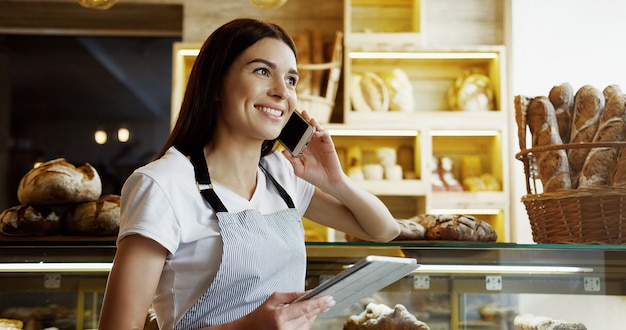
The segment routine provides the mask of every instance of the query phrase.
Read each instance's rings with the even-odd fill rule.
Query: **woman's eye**
[[[259,68],[254,71],[256,72],[263,75],[268,76],[269,74],[269,70],[266,68]]]
[[[287,81],[290,86],[296,86],[298,81],[298,79],[293,77],[289,77],[288,76]]]

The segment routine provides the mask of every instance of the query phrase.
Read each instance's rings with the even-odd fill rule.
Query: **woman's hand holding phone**
[[[316,129],[313,137],[299,157],[295,157],[287,150],[283,151],[283,155],[290,161],[294,169],[296,175],[321,188],[332,188],[333,183],[344,179],[344,174],[339,161],[334,144],[330,135],[320,124],[304,110],[301,117]]]

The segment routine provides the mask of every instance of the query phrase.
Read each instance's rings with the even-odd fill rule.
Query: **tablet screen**
[[[341,272],[294,301],[295,302],[316,297],[327,295],[332,295],[336,303],[330,310],[319,316],[319,318],[327,318],[334,317],[360,300],[369,296],[404,277],[416,269],[420,266],[415,259],[409,258],[381,256],[368,256],[354,264],[353,266]]]

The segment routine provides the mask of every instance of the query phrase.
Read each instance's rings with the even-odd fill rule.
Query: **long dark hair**
[[[217,112],[220,108],[220,104],[217,100],[222,89],[225,76],[235,59],[248,48],[263,38],[274,38],[282,41],[290,47],[295,55],[296,51],[294,42],[284,29],[276,24],[253,19],[242,18],[231,21],[221,26],[210,35],[203,44],[192,68],[178,117],[176,123],[165,144],[156,158],[161,158],[172,145],[182,153],[188,155],[195,151],[200,150],[212,139],[215,131]],[[262,146],[262,156],[267,155],[273,148],[275,140],[266,140]]]

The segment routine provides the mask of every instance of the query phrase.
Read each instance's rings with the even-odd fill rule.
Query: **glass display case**
[[[589,329],[618,329],[626,320],[622,312],[626,306],[626,246],[606,245],[556,245],[495,243],[429,242],[355,243],[338,242],[334,243],[307,243],[308,263],[306,286],[312,288],[367,255],[402,256],[416,258],[421,266],[414,272],[345,311],[341,316],[330,319],[317,319],[314,329],[341,329],[349,316],[360,314],[370,301],[393,307],[399,303],[432,329],[513,329],[512,319],[515,315],[530,314],[583,323]],[[1,238],[0,245],[0,317],[21,317],[42,327],[56,327],[60,329],[96,329],[107,275],[115,252],[114,238],[90,239],[49,239],[8,240]]]

